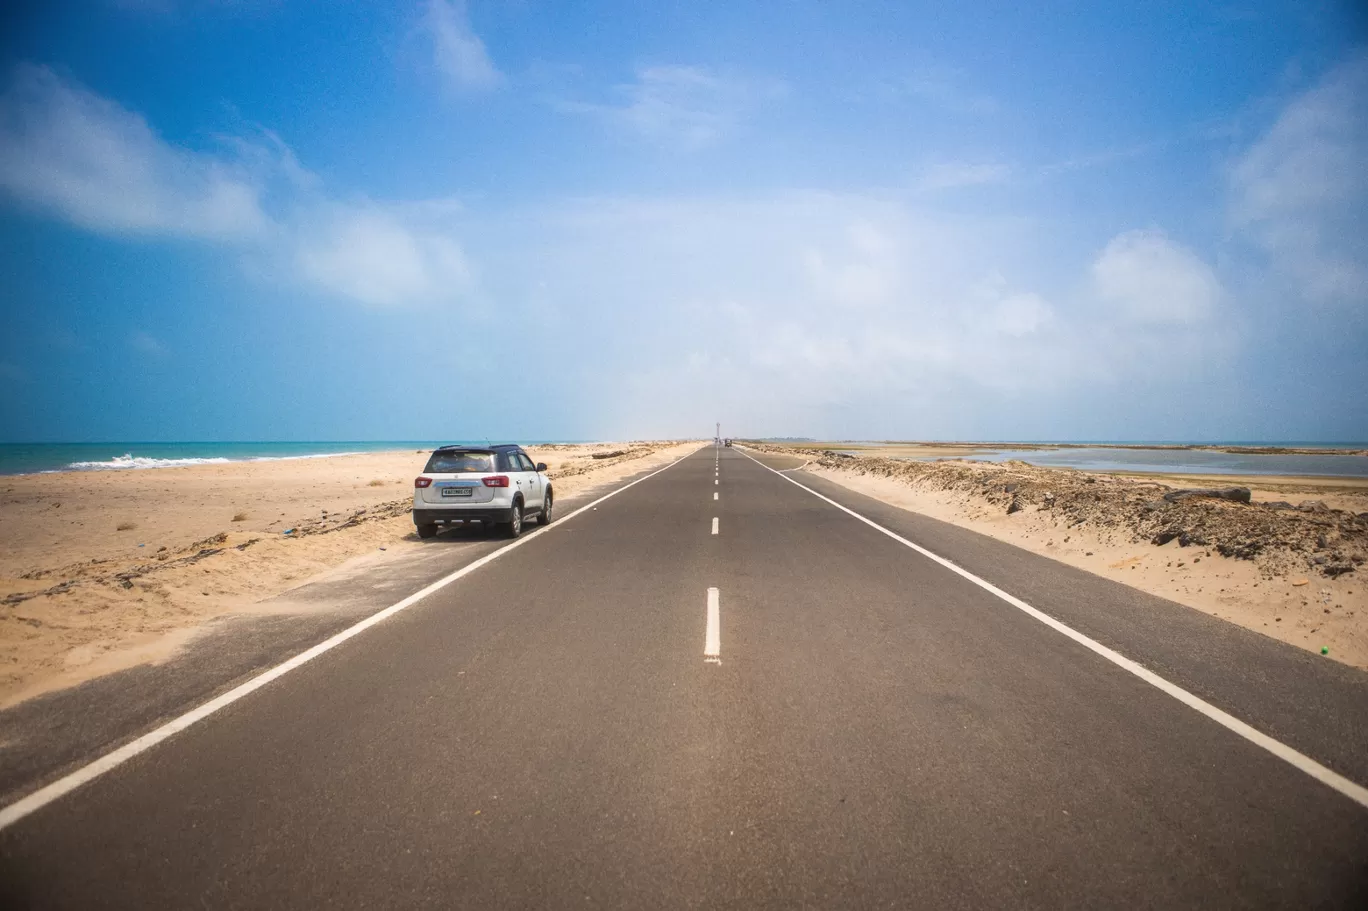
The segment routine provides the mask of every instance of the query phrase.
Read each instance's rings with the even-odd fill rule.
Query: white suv
[[[452,525],[479,520],[485,527],[502,524],[510,538],[521,534],[524,516],[536,515],[539,524],[546,525],[552,520],[553,493],[544,462],[535,464],[518,445],[505,444],[487,447],[444,446],[433,451],[422,475],[415,479],[413,518],[419,537],[430,538],[437,534],[439,524]]]

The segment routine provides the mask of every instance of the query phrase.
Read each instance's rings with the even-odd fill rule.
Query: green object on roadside
[[[1321,650],[1321,654],[1323,655],[1327,655],[1329,650],[1327,646],[1322,646]]]

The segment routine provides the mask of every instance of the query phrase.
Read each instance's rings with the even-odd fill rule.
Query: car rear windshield
[[[490,473],[494,471],[493,454],[488,452],[461,452],[434,452],[430,458],[424,471],[431,473]]]

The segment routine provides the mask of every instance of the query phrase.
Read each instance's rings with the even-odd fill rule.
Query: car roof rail
[[[496,444],[483,446],[459,444],[448,444],[437,447],[434,452],[466,451],[475,452],[518,451],[524,451],[520,444]]]

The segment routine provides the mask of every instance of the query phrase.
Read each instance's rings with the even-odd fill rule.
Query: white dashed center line
[[[718,517],[712,517],[711,534],[716,536],[719,532],[719,521]]]
[[[718,494],[719,493],[715,492],[713,498],[715,502],[719,499]]]
[[[706,663],[720,664],[720,598],[719,589],[715,587],[709,587],[707,594],[707,613],[704,654]]]

